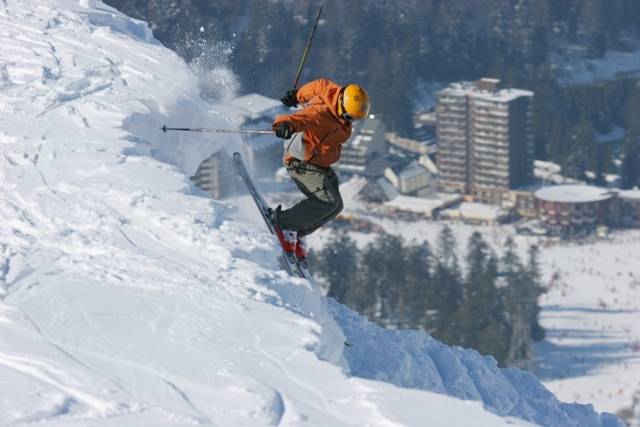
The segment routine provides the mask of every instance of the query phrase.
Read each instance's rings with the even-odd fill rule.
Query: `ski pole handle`
[[[197,132],[224,133],[230,133],[253,134],[275,134],[274,130],[262,130],[240,129],[232,129],[198,128],[184,128],[168,127],[164,124],[161,129],[165,133],[168,131],[174,131]]]

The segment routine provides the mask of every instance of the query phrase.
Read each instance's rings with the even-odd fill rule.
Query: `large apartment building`
[[[501,205],[505,201],[509,190],[527,185],[533,177],[532,101],[534,92],[516,89],[499,89],[499,80],[485,78],[475,82],[461,82],[452,84],[438,93],[436,112],[438,149],[437,164],[439,171],[439,190],[445,192],[454,192],[472,195],[476,201]]]
[[[347,143],[342,146],[342,151],[340,161],[334,166],[339,172],[362,175],[369,177],[379,177],[383,175],[386,165],[387,143],[385,137],[386,130],[382,121],[377,118],[368,118],[359,122],[355,127],[351,138]]]

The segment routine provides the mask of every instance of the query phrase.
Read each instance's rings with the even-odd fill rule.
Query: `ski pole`
[[[292,90],[296,90],[298,85],[302,70],[308,56],[312,41],[314,37],[318,24],[324,5],[324,1],[320,7],[314,25],[307,42],[299,65],[297,71]]]
[[[163,132],[172,131],[200,132],[226,133],[232,133],[255,134],[273,134],[276,133],[272,130],[262,130],[240,129],[235,129],[197,128],[182,128],[168,127],[165,125],[161,128]]]

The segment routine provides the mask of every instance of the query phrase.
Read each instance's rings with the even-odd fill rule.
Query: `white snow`
[[[529,425],[521,419],[556,426],[621,426],[615,417],[595,413],[590,406],[562,404],[530,374],[496,368],[495,362],[472,351],[447,347],[419,332],[381,330],[339,305],[325,299],[311,283],[291,278],[277,268],[276,244],[256,218],[254,223],[238,220],[237,206],[206,199],[187,180],[199,162],[221,147],[241,148],[237,136],[161,133],[160,126],[230,127],[236,124],[225,106],[208,106],[198,99],[198,79],[177,56],[153,40],[146,24],[131,19],[95,0],[4,0],[0,4],[0,228],[0,425],[146,426],[227,425],[331,426],[344,425],[391,426],[420,425],[480,426]],[[344,347],[345,337],[355,346]]]
[[[434,210],[450,205],[461,199],[461,196],[449,194],[438,193],[428,198],[424,198],[402,195],[398,195],[391,200],[384,203],[384,206],[388,208],[417,213],[421,213],[429,217],[432,215]]]
[[[481,93],[473,94],[474,98],[480,99],[486,101],[503,103],[507,103],[522,97],[534,97],[534,92],[520,89],[503,89],[493,93],[487,94]]]
[[[258,118],[267,114],[271,110],[280,110],[283,108],[281,103],[278,101],[256,93],[238,97],[230,101],[230,104],[243,110],[250,113],[246,115],[252,118]]]
[[[548,339],[537,348],[541,358],[539,374],[549,388],[563,399],[593,403],[598,410],[615,411],[631,405],[632,395],[640,390],[640,233],[636,230],[616,234],[609,239],[593,244],[552,246],[544,249],[542,259],[551,291],[542,297],[542,324],[548,331]]]
[[[619,196],[623,198],[628,199],[640,200],[640,189],[634,189],[630,190],[625,190],[619,191]]]
[[[569,86],[574,85],[584,84],[613,79],[619,76],[624,76],[631,77],[640,75],[640,47],[635,46],[632,50],[627,52],[619,51],[607,51],[603,58],[593,59],[587,59],[582,48],[568,49],[565,51],[554,54],[552,60],[556,73],[561,84]]]
[[[463,202],[456,208],[448,209],[443,212],[444,216],[452,219],[457,218],[480,221],[497,221],[508,214],[505,210],[498,206],[479,203]]]
[[[586,185],[558,185],[554,186],[543,187],[535,192],[535,197],[538,199],[551,202],[568,203],[583,203],[604,201],[612,197],[610,190]]]
[[[508,103],[522,97],[533,97],[534,93],[531,91],[513,88],[496,90],[492,92],[479,89],[476,82],[463,81],[465,82],[453,82],[439,93],[455,96],[467,96],[482,101],[494,103]],[[499,80],[493,79],[482,79],[484,80],[499,83]]]

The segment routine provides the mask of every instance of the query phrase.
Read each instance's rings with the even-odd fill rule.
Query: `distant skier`
[[[304,104],[304,108],[291,114],[277,116],[272,126],[276,136],[285,140],[285,151],[284,162],[287,172],[307,198],[289,209],[282,210],[280,205],[272,212],[272,218],[276,226],[278,237],[285,251],[295,252],[297,259],[306,258],[306,248],[303,238],[337,216],[344,209],[337,177],[331,166],[339,160],[342,146],[351,136],[353,121],[365,118],[368,114],[370,105],[368,93],[360,86],[356,84],[339,85],[326,79],[319,79],[308,83],[295,90],[288,91],[281,101],[286,107],[296,107],[299,103]]]

